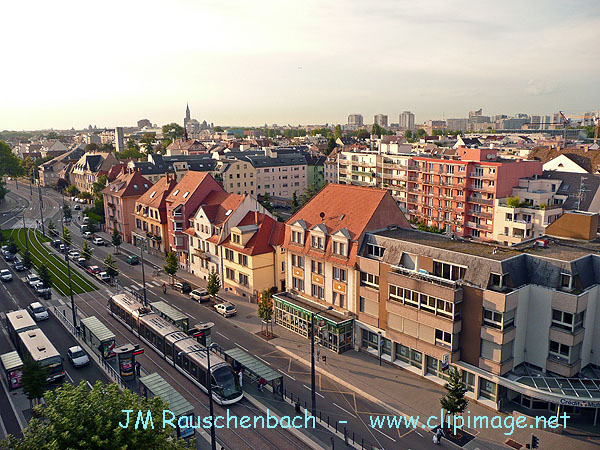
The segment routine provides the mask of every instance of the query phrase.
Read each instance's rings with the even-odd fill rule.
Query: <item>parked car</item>
[[[176,281],[174,285],[174,289],[184,294],[192,291],[191,285],[186,281]]]
[[[100,246],[104,245],[104,240],[100,237],[95,237],[93,240],[93,244]]]
[[[82,267],[86,267],[85,266],[87,262],[85,258],[81,257],[79,257],[76,261],[76,263]]]
[[[26,280],[30,287],[35,287],[35,285],[41,281],[37,275],[33,274],[29,274],[28,276],[27,274]]]
[[[215,308],[216,312],[217,312],[225,317],[228,317],[233,316],[237,314],[237,310],[233,304],[229,302],[225,302],[215,305]]]
[[[60,244],[59,249],[60,252],[62,253],[66,253],[68,251],[69,247],[68,247],[64,244]]]
[[[0,270],[0,279],[3,281],[11,281],[13,277],[11,271],[8,269],[4,269]]]
[[[19,272],[22,271],[26,270],[25,266],[22,260],[17,259],[13,264],[14,269]]]
[[[49,318],[48,310],[39,302],[32,302],[27,308],[27,310],[33,318],[37,321],[45,320]]]
[[[91,266],[88,268],[88,272],[95,276],[101,272],[101,270],[99,266],[93,265],[95,266]]]
[[[0,252],[1,252],[4,257],[4,255],[7,251],[8,253],[8,245],[3,245],[1,248]]]
[[[37,293],[38,295],[43,297],[49,299],[51,295],[51,288],[47,287],[44,287],[42,282],[40,281],[35,285],[34,289]]]
[[[84,224],[80,226],[80,231],[82,234],[88,231],[88,226]]]
[[[90,360],[86,352],[79,346],[73,346],[68,349],[67,354],[68,359],[74,367],[82,367],[89,364]]]
[[[79,204],[75,204],[74,206],[74,210],[81,210],[81,206]]]
[[[207,290],[203,289],[195,289],[189,293],[190,298],[199,302],[203,302],[211,300],[210,299],[210,295],[209,295]]]
[[[4,257],[6,261],[13,261],[15,259],[16,255],[8,251],[7,250],[4,254]]]
[[[78,250],[73,250],[68,253],[68,256],[71,260],[75,261],[82,256],[80,254]]]
[[[82,236],[85,239],[92,239],[93,236],[91,232],[89,231],[85,231]]]
[[[89,221],[89,217],[88,216],[84,216],[82,219],[82,223],[87,225]]]
[[[139,257],[136,255],[129,255],[126,259],[125,261],[129,264],[131,265],[135,265],[139,263]]]
[[[99,280],[104,282],[109,283],[110,281],[110,276],[106,273],[108,272],[102,271],[104,272],[101,272],[96,275]]]
[[[51,246],[54,248],[59,248],[62,242],[60,239],[56,239],[51,242]]]

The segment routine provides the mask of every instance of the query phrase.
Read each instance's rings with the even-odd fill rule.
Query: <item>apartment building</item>
[[[287,292],[275,295],[275,322],[308,338],[311,313],[333,305],[334,310],[323,314],[323,324],[319,329],[319,338],[322,344],[337,352],[342,352],[352,347],[352,317],[358,310],[356,294],[360,280],[357,268],[357,258],[366,232],[384,229],[390,226],[409,226],[405,217],[388,191],[340,184],[327,184],[314,198],[286,222],[284,247],[287,251],[286,272]]]
[[[227,192],[240,195],[247,194],[256,195],[257,189],[257,172],[252,163],[246,160],[233,159],[219,159],[216,163],[215,171],[220,174],[224,188]]]
[[[276,154],[272,153],[268,156],[261,156],[247,157],[246,159],[251,162],[256,171],[256,181],[257,187],[256,194],[263,196],[267,194],[271,197],[286,199],[292,199],[294,192],[298,196],[304,192],[308,186],[308,180],[307,163],[304,155],[298,153],[294,154]]]
[[[145,246],[150,254],[157,256],[164,256],[168,250],[168,226],[167,219],[166,198],[176,186],[177,180],[171,175],[167,173],[142,195],[137,200],[135,204],[134,213],[135,226],[131,232],[132,243],[136,246],[140,246],[140,241],[148,243]]]
[[[477,239],[493,240],[494,200],[511,195],[513,186],[519,186],[519,179],[542,174],[541,162],[515,159],[504,159],[499,156],[496,148],[461,148],[456,149],[456,156],[448,157],[440,155],[417,156],[413,155],[379,156],[366,151],[356,154],[345,154],[339,160],[339,182],[381,187],[392,191],[399,205],[412,222],[454,233],[459,236],[470,236]]]
[[[494,409],[516,407],[539,412],[563,412],[593,417],[600,405],[600,391],[595,381],[600,357],[594,351],[600,344],[600,321],[598,305],[600,298],[600,278],[594,268],[600,261],[597,255],[600,245],[595,239],[599,214],[568,212],[547,228],[556,238],[543,237],[533,246],[526,244],[503,248],[407,229],[399,229],[367,233],[357,261],[361,279],[358,295],[358,314],[356,324],[356,348],[378,356],[381,350],[383,360],[442,384],[447,377],[445,366],[452,365],[460,370],[470,398]]]
[[[373,123],[380,126],[384,128],[388,128],[388,116],[383,114],[377,114],[375,115],[374,116],[374,121]]]
[[[131,232],[135,227],[135,221],[134,214],[136,201],[142,195],[153,185],[137,171],[129,169],[122,172],[114,181],[110,182],[102,192],[104,200],[105,222],[105,232],[112,234],[115,228],[117,229],[126,243],[132,243],[132,237]]]
[[[364,123],[362,114],[350,114],[348,117],[348,121],[347,123],[349,127],[353,128],[357,128],[362,127]]]
[[[519,185],[513,188],[512,196],[496,199],[494,211],[493,239],[506,245],[512,245],[544,235],[546,231],[546,227],[563,214],[563,203],[568,199],[568,195],[560,192],[562,180],[545,178],[535,176],[531,178],[519,179]]]
[[[415,129],[415,117],[413,113],[409,111],[405,111],[399,115],[399,124],[401,129],[407,130],[411,130],[411,131]]]
[[[207,154],[189,155],[183,155],[167,156],[154,153],[148,155],[148,161],[132,161],[128,163],[128,167],[139,170],[141,174],[149,180],[154,183],[169,173],[174,175],[177,181],[181,181],[183,177],[188,171],[205,172],[214,174],[216,170],[217,161]]]
[[[166,150],[166,156],[186,155],[203,154],[207,153],[208,151],[207,147],[205,146],[199,141],[195,139],[177,139],[168,146]]]
[[[339,179],[338,178],[338,167],[337,156],[331,156],[327,157],[323,164],[324,179],[325,183],[338,183]]]
[[[92,193],[93,184],[98,181],[98,177],[102,175],[106,175],[112,166],[120,162],[110,153],[102,152],[92,152],[90,153],[85,153],[73,166],[71,170],[70,177],[71,183],[75,185],[80,192],[87,192]]]
[[[79,160],[84,153],[84,149],[76,148],[76,149],[68,151],[57,157],[40,165],[38,169],[38,178],[42,187],[46,187],[57,186],[58,180],[64,177],[66,169]]]
[[[190,261],[189,254],[189,236],[183,232],[190,228],[190,224],[196,213],[199,207],[207,196],[213,191],[224,192],[223,188],[218,184],[210,174],[203,172],[188,171],[171,192],[166,196],[167,217],[168,235],[168,250],[176,253],[179,262],[180,268],[188,270]]]

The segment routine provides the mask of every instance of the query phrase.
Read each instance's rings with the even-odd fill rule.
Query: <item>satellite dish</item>
[[[325,214],[326,213],[322,212],[318,215],[320,215],[321,220],[323,220],[325,216]]]

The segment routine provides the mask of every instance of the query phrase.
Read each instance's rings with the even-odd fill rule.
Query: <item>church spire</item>
[[[186,119],[190,120],[189,119],[191,118],[190,113],[189,105],[190,104],[186,103]]]

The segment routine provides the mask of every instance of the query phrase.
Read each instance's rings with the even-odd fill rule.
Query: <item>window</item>
[[[571,332],[573,332],[583,328],[584,317],[585,315],[585,311],[575,314],[555,309],[552,309],[552,326]]]
[[[241,236],[238,234],[232,234],[232,239],[234,243],[239,244],[240,244],[241,240]]]
[[[571,290],[572,288],[572,275],[570,274],[565,273],[561,273],[561,288],[564,289]]]
[[[359,298],[359,312],[365,312],[365,298],[361,296]]]
[[[292,242],[300,244],[303,244],[303,233],[298,231],[292,231]]]
[[[346,245],[346,243],[338,242],[334,241],[333,244],[333,253],[339,255],[343,256],[347,256]]]
[[[226,268],[226,278],[231,280],[235,280],[235,271],[229,268]]]
[[[494,311],[484,308],[483,313],[483,321],[484,325],[499,329],[502,329],[502,313]]]
[[[435,344],[438,345],[451,348],[452,342],[452,336],[450,333],[437,329],[435,331]]]
[[[242,265],[243,266],[248,266],[248,259],[247,255],[244,255],[240,253],[238,255],[238,264]]]
[[[239,284],[246,286],[250,285],[249,284],[249,279],[247,275],[240,273],[239,274]]]
[[[464,279],[466,268],[467,267],[455,265],[443,262],[434,260],[433,267],[433,275],[442,278],[455,281]]]
[[[323,287],[316,285],[312,284],[311,287],[311,295],[320,299],[324,299],[324,291]]]
[[[377,257],[375,258],[380,258],[383,256],[385,248],[372,244],[367,244],[367,252],[368,256]]]
[[[403,301],[404,290],[401,287],[390,284],[389,287],[389,299],[393,301],[396,301],[402,303]]]
[[[325,248],[323,246],[323,238],[321,237],[315,236],[311,236],[311,246],[314,248],[323,250],[321,249]]]
[[[564,344],[559,343],[555,341],[550,341],[549,354],[554,357],[560,359],[569,358],[571,348]]]
[[[293,254],[292,255],[292,266],[300,268],[304,268],[304,258],[305,257]]]
[[[301,279],[294,277],[293,276],[292,282],[293,288],[299,291],[303,292],[304,290],[304,281]]]
[[[371,287],[378,289],[379,287],[379,276],[374,275],[366,272],[361,272],[361,285]]]
[[[342,282],[346,282],[346,270],[341,268],[333,267],[333,277],[334,279]]]
[[[313,260],[311,262],[311,271],[318,274],[323,275],[323,264],[324,263]]]
[[[229,249],[225,249],[225,259],[230,261],[234,261],[234,253],[233,251]]]

